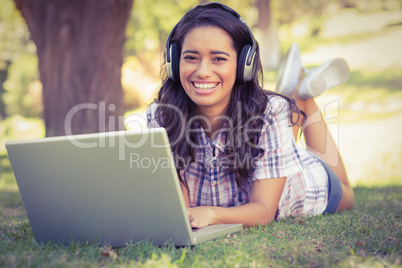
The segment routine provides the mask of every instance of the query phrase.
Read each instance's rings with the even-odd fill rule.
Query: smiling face
[[[206,115],[208,114],[223,115],[229,102],[231,93],[236,79],[237,54],[232,45],[233,41],[229,35],[223,30],[217,27],[209,26],[203,26],[192,29],[186,36],[182,45],[180,60],[180,77],[181,83],[186,93],[189,97],[197,106],[197,111],[202,114]]]

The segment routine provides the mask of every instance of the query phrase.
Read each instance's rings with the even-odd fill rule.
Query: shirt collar
[[[195,129],[191,130],[196,133],[197,133],[197,143],[203,146],[208,145],[206,144],[211,143],[214,147],[218,148],[220,152],[223,152],[227,134],[228,130],[228,122],[225,121],[223,125],[221,130],[219,132],[215,137],[213,141],[212,142],[201,125],[200,121],[196,121],[195,124]]]

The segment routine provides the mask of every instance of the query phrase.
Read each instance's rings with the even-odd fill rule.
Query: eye
[[[224,61],[227,61],[227,59],[223,57],[217,57],[212,60],[218,62]]]
[[[187,61],[194,61],[198,59],[194,56],[190,55],[186,55],[186,57],[185,55],[183,59]]]

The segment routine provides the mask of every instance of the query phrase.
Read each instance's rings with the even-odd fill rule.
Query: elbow
[[[274,220],[277,208],[273,209],[262,204],[258,212],[255,216],[254,219],[253,223],[250,225],[257,226],[262,225],[266,225],[273,221]]]
[[[265,217],[263,217],[259,220],[258,225],[266,225],[272,222],[273,220],[274,222],[274,216],[276,215],[268,215],[270,216],[265,215]]]

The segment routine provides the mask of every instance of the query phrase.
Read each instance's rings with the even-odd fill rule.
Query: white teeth
[[[217,84],[215,83],[207,83],[209,84],[203,83],[194,83],[194,85],[196,88],[203,89],[211,89],[215,87],[216,87]]]

